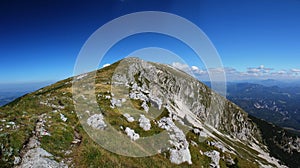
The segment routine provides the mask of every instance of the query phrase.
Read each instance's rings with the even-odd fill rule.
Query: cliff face
[[[1,122],[0,129],[1,165],[25,167],[32,164],[49,164],[60,167],[185,167],[259,167],[263,166],[284,167],[278,160],[270,156],[267,148],[263,142],[264,138],[259,127],[253,122],[243,110],[216,93],[200,82],[187,74],[170,66],[156,63],[148,62],[135,58],[127,58],[95,72],[81,75],[61,81],[20,98],[0,109]],[[114,150],[118,150],[123,155],[128,149],[119,144],[129,144],[136,157],[128,157],[114,154]],[[94,135],[99,135],[108,147],[104,148],[93,141],[98,137]],[[159,139],[144,142],[143,140],[158,134],[163,136]],[[31,151],[39,149],[44,155],[33,155]],[[85,104],[82,109],[74,108],[80,101]],[[111,133],[117,133],[118,137],[105,136]],[[93,82],[94,90],[89,85],[85,82]],[[100,111],[93,108],[95,104],[100,107]],[[72,85],[78,85],[74,88],[72,93]],[[34,139],[36,145],[31,145]],[[96,99],[89,99],[96,95]],[[33,160],[27,158],[38,158]],[[121,139],[122,143],[116,140]]]
[[[139,94],[143,94],[143,90],[147,91],[150,99],[150,102],[154,102],[158,99],[166,104],[169,111],[182,118],[186,117],[189,118],[196,116],[201,122],[209,125],[218,130],[238,139],[246,141],[255,141],[255,137],[259,141],[259,132],[257,128],[247,116],[247,114],[241,109],[209,89],[207,86],[185,73],[169,66],[156,63],[151,63],[135,58],[130,58],[122,61],[118,66],[113,76],[112,83],[118,85],[123,84],[127,86],[131,85],[140,87],[138,89],[131,87],[136,90],[140,90]]]

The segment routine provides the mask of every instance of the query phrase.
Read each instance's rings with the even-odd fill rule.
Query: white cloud
[[[251,74],[252,73],[259,73],[261,70],[257,68],[248,68],[247,72]]]
[[[192,66],[191,69],[192,72],[196,75],[200,75],[207,74],[207,71],[201,69],[196,66]]]
[[[191,66],[191,69],[195,71],[199,70],[200,69],[196,66]]]
[[[184,71],[189,74],[193,76],[198,76],[202,75],[207,74],[207,71],[199,68],[200,67],[195,66],[191,66],[191,68],[189,65],[177,62],[173,62],[172,65],[174,67],[183,71]]]
[[[263,65],[258,66],[260,67],[254,68],[253,67],[247,68],[247,73],[257,76],[261,76],[261,75],[270,73],[273,69],[274,68],[267,68]]]
[[[174,62],[170,65],[173,66],[175,68],[179,69],[186,72],[190,74],[191,72],[191,67],[190,69],[189,65],[178,62]]]
[[[214,73],[225,73],[225,69],[223,68],[211,68],[210,67],[209,72]]]
[[[291,69],[291,72],[296,73],[300,73],[300,69]]]
[[[268,78],[275,79],[294,79],[299,77],[300,79],[300,69],[292,68],[294,69],[286,70],[280,70],[276,71],[272,68],[264,66],[265,65],[261,65],[257,67],[248,67],[246,71],[240,71],[236,69],[231,67],[219,68],[211,68],[210,67],[209,72],[217,75],[220,74],[225,73],[227,80],[238,80],[257,79],[270,79]],[[196,66],[188,66],[187,64],[177,63],[179,62],[176,62],[172,63],[173,68],[174,67],[182,70],[190,74],[192,74],[196,77],[201,80],[209,80],[208,70],[206,69],[202,69]]]
[[[111,65],[112,64],[107,64],[109,63],[105,64],[104,63],[103,68]]]
[[[284,70],[281,70],[271,73],[273,75],[286,75],[288,72]]]

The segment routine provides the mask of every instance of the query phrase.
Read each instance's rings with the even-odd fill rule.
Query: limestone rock
[[[103,129],[107,126],[103,119],[104,119],[102,114],[95,114],[93,115],[87,119],[87,124],[92,127],[96,129]]]
[[[215,168],[220,168],[219,162],[220,158],[220,153],[218,151],[212,150],[214,151],[209,151],[204,153],[205,155],[211,158],[211,162],[210,167]]]
[[[123,114],[123,115],[126,119],[128,122],[133,122],[134,120],[134,118],[127,113]]]
[[[140,138],[139,134],[135,133],[135,131],[134,130],[129,128],[130,127],[126,127],[125,129],[125,133],[126,133],[128,137],[129,135],[129,138],[133,141],[135,141]]]
[[[147,131],[151,129],[151,125],[150,120],[143,115],[140,115],[139,121],[139,125],[142,129],[143,127],[143,130]]]
[[[158,126],[168,131],[169,132],[170,140],[171,138],[170,143],[174,148],[170,149],[170,160],[171,162],[176,164],[180,164],[184,162],[189,162],[187,163],[192,164],[190,151],[189,150],[189,144],[186,139],[186,137],[182,130],[179,129],[172,120],[172,118],[163,117],[163,118],[158,121]]]

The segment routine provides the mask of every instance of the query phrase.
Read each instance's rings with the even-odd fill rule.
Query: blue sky
[[[122,0],[86,1],[56,0],[30,1],[5,0],[0,2],[0,83],[22,83],[48,81],[55,81],[72,76],[76,58],[82,46],[91,34],[104,24],[117,17],[134,12],[143,11],[161,11],[173,13],[189,20],[194,23],[204,31],[218,50],[229,79],[262,78],[295,79],[299,78],[300,64],[300,0],[279,0],[219,1],[203,0],[175,1],[166,0],[162,3],[158,0]],[[201,62],[192,56],[193,52],[179,42],[169,37],[155,34],[141,34],[124,39],[111,49],[101,64],[111,63],[138,49],[145,47],[158,47],[165,48],[180,55],[189,66],[184,68],[189,68],[200,75],[205,68]]]

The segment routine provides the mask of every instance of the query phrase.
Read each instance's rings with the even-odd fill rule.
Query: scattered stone
[[[225,162],[229,165],[234,165],[235,163],[235,162],[229,155],[229,158],[226,158]]]
[[[18,157],[14,156],[14,165],[16,165],[20,163],[21,162],[21,158],[18,156],[16,156]]]
[[[121,107],[122,106],[121,102],[122,103],[121,99],[117,99],[113,98],[109,101],[111,102],[111,106],[112,108],[117,107]]]
[[[193,131],[197,136],[200,132],[201,131],[197,128],[194,128]]]
[[[140,115],[139,121],[139,125],[142,129],[143,127],[143,130],[147,131],[151,129],[151,125],[150,120],[143,115]]]
[[[126,100],[127,99],[123,98],[121,100],[122,103],[126,102]]]
[[[76,139],[72,141],[72,144],[77,144],[81,142],[81,140],[80,139]]]
[[[11,121],[12,122],[7,122],[7,124],[11,125],[15,125],[15,122]]]
[[[144,101],[141,106],[147,113],[149,110],[149,106],[148,106],[146,101]]]
[[[158,121],[158,126],[163,129],[167,130],[169,133],[170,140],[170,144],[174,146],[175,149],[170,149],[170,160],[171,162],[176,164],[180,164],[184,162],[189,162],[187,163],[192,164],[190,151],[189,150],[189,144],[186,139],[185,135],[182,130],[177,127],[170,117],[164,117]]]
[[[123,115],[126,119],[128,122],[133,122],[134,120],[134,118],[127,113],[123,114]]]
[[[46,121],[45,118],[48,117],[44,114],[40,116],[38,122],[36,124],[36,132],[38,135],[39,136],[51,136],[51,134],[44,128],[45,126]]]
[[[197,142],[191,141],[191,145],[196,146],[198,146],[198,144],[196,143]]]
[[[60,117],[62,121],[66,122],[67,120],[67,119],[64,115],[60,113]]]
[[[222,152],[229,151],[227,148],[225,148],[221,142],[215,142],[207,141],[207,144],[211,146],[213,146],[222,151]]]
[[[72,150],[67,150],[66,152],[65,150],[65,155],[70,155],[72,152]]]
[[[84,96],[86,95],[81,95],[81,97],[85,100],[86,100],[88,99]]]
[[[43,136],[51,136],[51,134],[45,130],[43,131],[41,131],[40,135]]]
[[[199,135],[201,137],[207,138],[208,136],[206,132],[202,131],[201,131]]]
[[[54,108],[55,109],[64,109],[65,107],[61,105],[57,105],[49,103],[49,101],[52,101],[52,99],[47,99],[46,102],[42,102],[41,100],[40,104],[43,105]]]
[[[107,126],[103,119],[104,119],[103,115],[101,114],[95,114],[93,115],[87,119],[87,124],[92,127],[96,129],[104,129],[106,126],[107,128]]]
[[[201,137],[207,138],[208,137],[207,133],[197,128],[194,128],[193,131],[195,134],[200,136]]]
[[[130,127],[126,127],[125,130],[126,133],[132,141],[135,141],[140,138],[139,134],[135,133],[135,131],[134,130],[129,128]]]
[[[205,155],[211,158],[210,168],[211,167],[216,168],[220,168],[219,163],[220,157],[220,153],[218,151],[212,150],[214,151],[209,151],[204,153]]]
[[[180,164],[186,161],[190,164],[192,164],[191,159],[190,151],[187,149],[171,149],[170,152],[170,159],[171,163]]]

